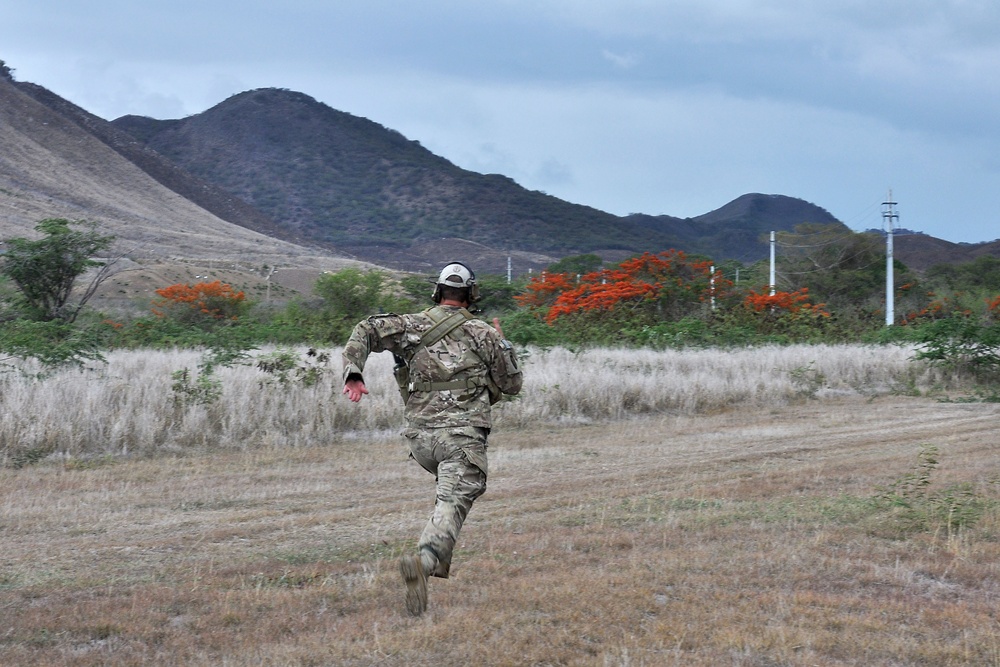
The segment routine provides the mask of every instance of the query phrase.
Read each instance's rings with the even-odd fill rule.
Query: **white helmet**
[[[479,287],[474,273],[469,267],[460,262],[449,262],[442,270],[438,276],[432,296],[434,302],[439,303],[441,299],[440,286],[444,285],[457,288],[469,288],[469,303],[474,303],[480,299]]]

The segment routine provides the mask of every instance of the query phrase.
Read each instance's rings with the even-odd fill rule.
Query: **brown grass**
[[[403,411],[391,373],[392,355],[374,354],[365,370],[370,393],[362,409],[341,397],[339,348],[331,353],[318,384],[279,383],[251,362],[217,371],[222,397],[205,405],[198,400],[178,407],[171,374],[185,368],[196,374],[201,354],[193,351],[118,350],[107,354],[108,363],[86,372],[66,368],[39,381],[37,368],[28,363],[18,371],[0,374],[0,466],[46,457],[151,456],[203,449],[299,447],[338,441],[349,431],[362,438],[373,431],[399,431]],[[640,416],[709,414],[742,406],[771,411],[803,400],[862,395],[871,398],[897,393],[934,395],[955,387],[958,380],[912,359],[913,352],[896,346],[796,346],[727,350],[589,350],[573,353],[560,348],[524,354],[525,388],[516,401],[505,401],[495,410],[499,430],[527,427],[542,423],[594,423]]]
[[[490,489],[472,511],[456,555],[452,579],[430,581],[430,611],[419,620],[406,616],[394,560],[412,547],[433,502],[432,479],[406,460],[403,445],[392,436],[340,439],[324,446],[192,452],[137,460],[55,458],[18,470],[0,469],[0,665],[1000,665],[1000,629],[996,607],[1000,549],[995,458],[997,405],[940,403],[925,398],[851,396],[767,409],[750,406],[708,415],[658,416],[580,425],[537,423],[493,434]],[[933,486],[969,482],[987,510],[975,525],[954,531],[932,523],[922,530],[902,532],[896,515],[871,502],[879,490],[913,471],[924,442],[940,448]]]

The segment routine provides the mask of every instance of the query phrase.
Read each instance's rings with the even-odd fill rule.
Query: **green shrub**
[[[1000,323],[986,321],[971,315],[957,314],[923,324],[916,333],[916,341],[920,346],[916,357],[948,368],[970,373],[979,380],[992,384],[1000,378]]]
[[[105,271],[99,271],[89,287],[75,304],[71,304],[70,299],[78,277],[90,269],[106,265],[92,258],[112,245],[114,236],[99,234],[95,223],[73,222],[63,219],[47,219],[38,223],[34,229],[42,235],[40,239],[15,238],[7,240],[0,272],[12,281],[23,297],[25,311],[33,318],[45,321],[58,320],[70,323],[74,321],[98,284],[109,275]]]
[[[52,369],[66,365],[82,367],[88,362],[103,362],[102,337],[95,329],[78,327],[59,321],[37,321],[21,319],[5,322],[0,330],[0,367],[13,368],[15,360],[25,360],[34,359],[46,369]]]

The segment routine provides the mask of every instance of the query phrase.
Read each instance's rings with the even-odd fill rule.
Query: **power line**
[[[782,273],[785,275],[804,275],[829,271],[839,267],[840,263],[825,266],[821,266],[810,269],[798,271],[787,270]],[[845,270],[862,270],[879,264],[883,261],[881,257],[859,266],[853,267]],[[844,261],[863,255],[859,252],[854,255],[844,258]]]
[[[865,207],[862,212],[855,216],[853,220],[845,220],[843,223],[852,228],[862,226],[860,223],[863,220],[871,220],[881,204],[876,200]],[[869,224],[868,227],[873,226]]]
[[[857,237],[858,233],[848,231],[848,233],[829,239],[821,243],[801,245],[778,241],[779,246],[787,248],[801,248],[803,249],[818,248],[836,244]],[[812,236],[817,236],[821,234],[825,234],[823,231],[810,234],[790,234],[797,238]]]
[[[831,270],[840,267],[854,259],[862,257],[870,252],[873,252],[873,248],[868,248],[862,247],[853,253],[840,258],[833,263],[826,266],[816,266],[815,268],[801,271],[791,272],[797,274],[805,274]],[[856,270],[870,267],[881,262],[881,256],[863,265],[852,267],[848,270]]]

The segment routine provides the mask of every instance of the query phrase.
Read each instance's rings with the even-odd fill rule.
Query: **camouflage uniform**
[[[458,307],[438,305],[416,314],[373,316],[357,324],[343,351],[344,380],[361,375],[369,353],[390,351],[408,366],[411,391],[405,402],[406,429],[402,432],[414,460],[436,476],[436,506],[417,544],[425,572],[435,576],[448,578],[453,550],[463,523],[475,499],[485,492],[487,473],[487,439],[491,426],[491,404],[499,400],[501,394],[516,394],[521,390],[522,376],[514,351],[493,327]],[[468,318],[437,342],[421,346],[421,339],[436,323],[460,311]]]

